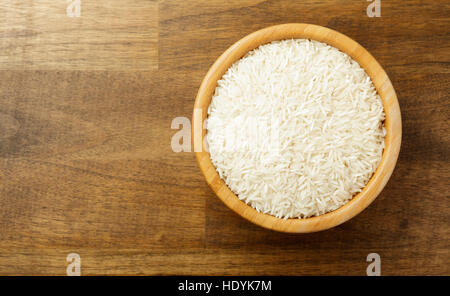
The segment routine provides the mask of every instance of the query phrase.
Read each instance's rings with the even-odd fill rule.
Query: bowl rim
[[[208,184],[219,198],[232,210],[249,221],[265,228],[287,233],[304,233],[321,231],[337,226],[354,217],[372,203],[387,183],[393,171],[398,158],[401,144],[402,129],[400,108],[396,94],[391,82],[383,68],[367,50],[351,38],[334,30],[321,26],[303,23],[289,23],[264,28],[249,34],[230,46],[212,65],[205,76],[198,91],[194,106],[192,121],[192,142],[197,161]],[[366,186],[348,202],[341,207],[335,210],[322,215],[306,218],[292,218],[286,219],[259,212],[239,199],[228,187],[218,174],[215,167],[211,162],[210,155],[203,147],[206,131],[203,127],[203,114],[206,114],[218,81],[232,64],[254,48],[272,41],[285,39],[308,39],[320,41],[335,47],[357,61],[370,77],[382,101],[386,119],[384,123],[386,131],[385,146],[380,164]]]

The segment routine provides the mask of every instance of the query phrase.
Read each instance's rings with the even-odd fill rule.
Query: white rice
[[[260,46],[233,64],[218,82],[208,113],[207,126],[207,139],[212,161],[221,177],[232,191],[242,200],[258,211],[282,218],[303,218],[321,215],[339,208],[364,188],[380,163],[384,146],[385,131],[383,126],[384,112],[381,100],[366,72],[346,54],[333,47],[320,42],[303,39],[277,41]]]

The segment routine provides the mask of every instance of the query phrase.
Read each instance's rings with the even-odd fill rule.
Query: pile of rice
[[[219,81],[208,110],[207,129],[207,140],[212,161],[222,179],[239,198],[257,210],[281,218],[303,218],[321,215],[339,208],[351,200],[353,196],[363,189],[379,165],[384,147],[384,112],[381,100],[366,72],[346,54],[324,43],[303,39],[277,41],[260,46],[233,64]]]

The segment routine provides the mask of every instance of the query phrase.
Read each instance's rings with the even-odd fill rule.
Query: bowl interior
[[[395,91],[386,73],[370,53],[352,39],[336,31],[320,26],[309,24],[284,24],[270,27],[254,32],[235,43],[222,54],[208,71],[199,89],[195,103],[192,125],[193,141],[194,150],[201,170],[205,177],[207,182],[219,198],[231,209],[248,220],[263,227],[279,231],[299,233],[320,231],[336,226],[355,216],[369,205],[383,189],[392,173],[399,154],[401,139],[401,118],[399,106]],[[277,40],[302,38],[315,40],[326,43],[337,48],[357,61],[370,77],[382,101],[386,118],[384,123],[386,131],[385,147],[380,164],[365,188],[350,201],[340,208],[336,210],[320,216],[301,219],[282,219],[266,214],[260,213],[250,206],[243,202],[233,193],[219,176],[211,161],[209,153],[203,147],[203,140],[206,134],[203,123],[218,81],[232,64],[250,51],[261,45]]]

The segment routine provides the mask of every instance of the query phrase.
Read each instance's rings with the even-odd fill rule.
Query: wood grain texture
[[[33,26],[19,26],[14,33],[5,34],[10,25],[22,20],[7,18],[4,11],[19,8],[32,16],[42,1],[9,1],[1,4],[0,17],[0,66],[0,274],[65,274],[67,253],[78,252],[82,260],[82,274],[207,274],[364,275],[367,265],[366,256],[373,251],[381,255],[383,275],[415,275],[450,274],[450,181],[450,106],[449,102],[450,80],[449,4],[442,1],[382,1],[381,19],[366,17],[367,1],[275,1],[162,0],[157,2],[143,1],[142,12],[150,4],[156,9],[137,15],[158,31],[150,40],[138,38],[140,43],[156,49],[157,55],[135,60],[142,49],[135,41],[125,55],[124,45],[111,37],[113,30],[106,25],[98,34],[99,39],[113,44],[90,48],[89,52],[100,58],[100,66],[88,60],[78,66],[69,61],[61,62],[69,55],[57,52],[47,45],[49,55],[38,55],[33,67],[23,61],[35,56],[39,48],[23,44],[35,44],[37,37],[26,34]],[[175,131],[170,129],[172,119],[178,116],[191,117],[195,95],[207,70],[223,51],[245,35],[267,26],[292,22],[312,23],[332,28],[349,36],[370,51],[387,72],[396,90],[402,112],[403,134],[400,156],[390,181],[376,200],[362,213],[338,227],[322,232],[303,235],[278,233],[253,225],[232,212],[219,200],[205,182],[192,153],[173,153],[169,144]],[[120,1],[123,10],[112,9],[111,13],[126,21],[133,18],[125,11],[139,1]],[[134,42],[138,29],[124,21],[121,38]],[[92,26],[88,23],[65,33],[81,37]],[[98,9],[89,12],[89,1],[82,1],[82,17],[99,14]],[[52,28],[63,33],[68,26],[49,16]],[[71,50],[61,33],[52,41]],[[6,58],[4,48],[24,47]],[[119,59],[122,66],[108,64]]]
[[[19,69],[42,70],[114,70],[118,71],[135,70],[154,70],[158,68],[158,6],[156,0],[129,0],[123,1],[117,0],[81,1],[80,17],[68,17],[67,8],[72,0],[42,0],[38,1],[30,0],[12,0],[0,4],[0,69],[15,70]]]

